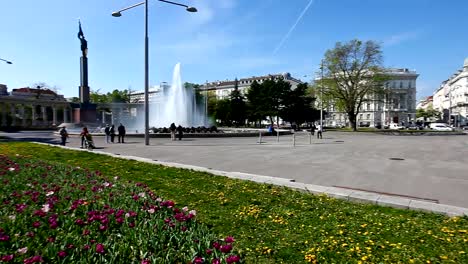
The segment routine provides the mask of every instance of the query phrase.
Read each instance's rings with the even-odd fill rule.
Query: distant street
[[[404,196],[416,197],[425,200],[464,207],[468,206],[468,136],[388,136],[366,133],[325,132],[322,140],[313,138],[310,145],[308,133],[301,132],[296,134],[296,147],[293,147],[292,135],[280,136],[280,142],[274,137],[263,137],[262,144],[257,144],[258,138],[191,138],[171,142],[169,138],[151,138],[149,147],[143,144],[143,138],[127,138],[125,144],[106,144],[104,137],[96,136],[95,142],[99,150],[108,152],[206,167],[218,170],[249,173],[294,179],[299,182],[328,186],[336,186]],[[49,132],[23,132],[21,133],[0,133],[0,136],[8,136],[16,140],[25,140],[58,143],[60,139]],[[73,136],[69,141],[68,146],[79,147],[79,136]]]

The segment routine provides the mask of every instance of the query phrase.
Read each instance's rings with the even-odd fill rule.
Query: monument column
[[[20,110],[22,118],[22,126],[23,128],[26,127],[26,120],[25,111],[25,107],[24,105],[20,105]]]
[[[88,104],[89,102],[89,97],[88,76],[88,70],[87,51],[88,53],[87,45],[87,41],[84,36],[81,25],[81,23],[79,20],[79,27],[78,38],[80,39],[81,45],[82,56],[80,58],[80,95],[79,93],[81,103]]]
[[[57,122],[57,114],[56,110],[57,110],[55,106],[53,106],[52,109],[53,120],[53,124],[51,125],[55,126],[58,124],[56,124]]]
[[[36,106],[32,104],[31,107],[32,111],[31,109],[31,114],[32,126],[35,126],[36,124],[36,114],[35,110]]]
[[[10,105],[11,109],[11,113],[12,121],[11,126],[16,126],[16,108],[14,103],[13,103]]]
[[[64,123],[68,123],[68,109],[66,106],[63,110],[63,121]]]
[[[123,121],[122,122],[123,114],[123,108],[121,108],[123,107],[119,108],[119,122],[117,123],[122,123]]]
[[[2,121],[1,126],[6,127],[7,123],[6,120],[7,122],[6,118],[7,120],[7,107],[6,103],[3,103],[2,106]]]
[[[48,108],[45,106],[41,106],[43,125],[46,125],[47,127],[48,123],[46,110]]]
[[[102,118],[101,123],[104,124],[106,123],[105,116],[105,110],[102,110]]]
[[[81,22],[79,22],[79,28],[78,37],[80,41],[81,45],[81,49],[82,55],[80,58],[80,83],[79,90],[80,104],[72,104],[73,118],[72,117],[73,122],[88,123],[95,123],[97,114],[96,110],[97,106],[96,104],[90,103],[90,89],[88,85],[88,60],[87,53],[88,55],[87,41],[82,31]]]

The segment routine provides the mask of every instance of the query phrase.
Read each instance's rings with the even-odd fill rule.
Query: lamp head
[[[112,15],[114,17],[121,17],[122,13],[121,15],[121,12],[113,12]]]
[[[10,61],[6,61],[7,64],[12,64],[12,62]]]
[[[191,12],[197,12],[197,9],[194,7],[188,7],[187,6],[186,11]]]

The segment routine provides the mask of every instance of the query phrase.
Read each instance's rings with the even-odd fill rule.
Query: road
[[[166,161],[206,167],[218,170],[249,173],[294,179],[298,182],[327,186],[336,186],[406,197],[410,197],[468,208],[468,136],[393,136],[368,133],[326,132],[322,140],[314,138],[309,145],[309,134],[300,132],[296,134],[296,146],[293,147],[293,135],[281,136],[278,143],[276,137],[263,137],[262,144],[258,144],[258,138],[191,138],[171,142],[169,138],[151,138],[149,147],[143,144],[143,138],[128,138],[125,144],[106,144],[103,137],[95,136],[95,144],[103,151]],[[58,144],[58,138],[49,132],[25,132],[8,134],[12,139],[31,140]],[[79,138],[75,136],[69,139],[69,146],[79,147]]]

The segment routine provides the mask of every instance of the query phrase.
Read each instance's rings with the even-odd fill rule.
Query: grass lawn
[[[166,199],[174,200],[179,207],[187,206],[197,211],[197,220],[209,227],[218,237],[235,236],[237,249],[245,263],[468,263],[468,217],[459,217],[449,218],[441,215],[388,208],[371,205],[350,203],[325,196],[317,196],[280,187],[232,179],[201,172],[166,167],[110,157],[89,152],[65,150],[60,148],[28,143],[0,143],[0,154],[12,156],[16,154],[33,156],[47,162],[78,166],[100,171],[103,175],[145,183],[155,193]]]

